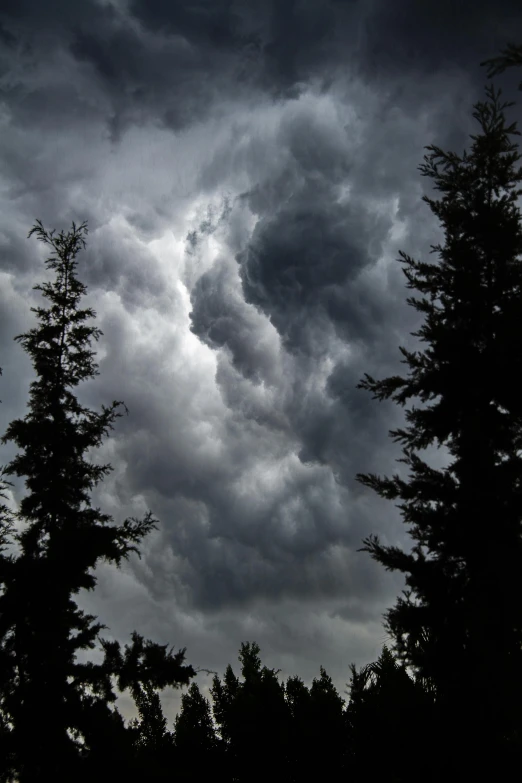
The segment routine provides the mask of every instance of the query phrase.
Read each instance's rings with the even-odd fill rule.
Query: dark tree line
[[[269,779],[295,783],[308,779],[364,781],[368,779],[369,763],[373,780],[389,772],[390,763],[398,772],[390,779],[400,781],[418,781],[420,762],[427,747],[424,718],[429,719],[432,699],[421,684],[414,682],[385,646],[378,661],[358,671],[352,664],[349,704],[340,696],[324,668],[320,666],[320,674],[308,688],[299,677],[289,677],[285,683],[278,680],[278,672],[261,665],[259,646],[255,643],[242,643],[239,657],[242,679],[228,666],[222,680],[216,675],[211,690],[212,705],[194,682],[182,697],[182,708],[175,725],[174,742],[177,758],[176,774],[182,780],[203,780],[208,775],[226,781],[265,781]],[[418,728],[405,737],[403,719],[410,719],[411,710],[416,710]]]
[[[522,193],[516,123],[507,122],[500,91],[491,84],[472,114],[480,127],[462,156],[430,146],[419,171],[432,180],[440,198],[423,197],[444,229],[444,243],[431,247],[437,262],[417,261],[400,252],[408,287],[420,295],[406,299],[425,319],[416,336],[426,347],[415,352],[400,348],[408,373],[379,381],[367,375],[358,387],[405,407],[405,426],[389,433],[401,447],[408,476],[357,475],[359,481],[388,499],[398,501],[413,547],[383,546],[376,536],[368,535],[363,549],[387,569],[404,573],[407,589],[385,616],[385,627],[394,643],[375,662],[352,672],[347,705],[323,668],[308,688],[298,676],[279,681],[277,672],[262,665],[256,642],[240,645],[241,677],[228,665],[222,680],[215,674],[209,703],[194,681],[182,696],[182,708],[170,730],[159,697],[164,688],[188,686],[197,671],[185,662],[185,648],[177,652],[132,632],[128,645],[104,639],[102,623],[78,608],[78,592],[96,588],[96,565],[103,561],[117,566],[139,550],[143,539],[158,523],[151,514],[118,522],[91,504],[91,492],[112,468],[89,459],[127,408],[118,400],[96,412],[82,405],[74,393],[79,384],[98,375],[93,344],[102,334],[91,322],[96,313],[81,306],[86,289],[77,274],[77,254],[85,247],[86,223],[57,235],[37,221],[31,232],[52,251],[45,264],[54,279],[37,287],[43,304],[35,308],[36,326],[16,338],[34,363],[26,417],[11,422],[1,442],[16,444],[18,453],[0,474],[0,782],[145,780],[300,781],[307,778],[408,781],[504,780],[522,762],[522,399],[518,386],[522,371],[522,217],[518,200]],[[510,44],[501,56],[487,62],[490,77],[522,62],[522,48]],[[131,693],[139,718],[126,722],[115,705],[119,692]],[[15,513],[6,501],[11,477],[23,478],[26,491]],[[451,459],[445,469],[433,469],[423,451],[444,445]],[[77,654],[96,650],[100,653],[97,664]]]

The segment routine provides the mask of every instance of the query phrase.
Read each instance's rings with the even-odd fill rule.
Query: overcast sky
[[[97,593],[81,600],[109,626],[111,636],[127,642],[133,629],[155,640],[187,649],[186,662],[222,673],[229,662],[238,671],[237,656],[241,641],[258,641],[263,663],[310,682],[323,664],[343,696],[351,664],[374,661],[386,640],[381,614],[393,604],[404,583],[357,550],[366,534],[379,533],[385,543],[409,543],[397,509],[354,481],[356,472],[394,473],[400,453],[387,434],[402,419],[400,411],[355,388],[365,371],[378,378],[403,370],[398,345],[417,345],[409,333],[419,326],[418,316],[408,305],[398,249],[425,260],[442,233],[422,197],[432,186],[417,170],[428,143],[461,152],[475,128],[471,104],[482,98],[486,75],[479,63],[510,41],[522,42],[522,6],[519,0],[147,0],[0,0],[0,367],[0,429],[25,412],[32,367],[13,337],[32,326],[33,285],[45,278],[45,246],[26,236],[36,218],[57,231],[88,220],[88,247],[77,260],[103,335],[98,345],[100,376],[82,390],[82,399],[94,407],[122,398],[130,409],[100,453],[115,468],[94,499],[118,520],[152,509],[162,526],[145,544],[143,557],[118,571],[100,567]],[[497,79],[509,100],[520,100],[518,71]],[[169,719],[173,719],[180,695],[166,698]],[[212,678],[201,673],[197,680],[205,693]],[[0,462],[8,462],[14,452],[3,446]]]

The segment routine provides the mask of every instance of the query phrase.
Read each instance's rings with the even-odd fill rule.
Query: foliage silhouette
[[[347,768],[348,754],[347,729],[342,700],[324,668],[320,666],[320,677],[314,679],[311,688],[307,688],[299,677],[290,677],[285,685],[277,680],[278,671],[261,666],[260,649],[256,642],[241,644],[240,655],[242,682],[234,673],[231,666],[227,666],[223,681],[215,675],[211,692],[213,700],[213,716],[219,730],[225,758],[222,779],[241,781],[265,780],[270,779],[289,783],[315,777],[333,779]]]
[[[410,374],[377,381],[367,374],[358,387],[372,391],[375,400],[392,399],[403,407],[412,398],[424,404],[406,409],[407,426],[389,433],[403,448],[402,462],[410,468],[408,478],[358,474],[358,480],[388,499],[397,500],[414,545],[411,551],[380,544],[378,537],[369,535],[362,548],[388,570],[404,572],[408,589],[384,618],[386,630],[392,636],[399,659],[434,688],[439,719],[439,767],[434,778],[461,775],[499,774],[496,765],[515,749],[507,740],[521,730],[519,706],[522,695],[522,544],[520,534],[522,499],[520,493],[522,400],[517,390],[522,368],[522,220],[516,202],[521,193],[522,170],[517,164],[521,157],[512,137],[519,134],[514,123],[507,125],[504,110],[514,104],[500,102],[501,91],[487,86],[486,101],[477,103],[473,114],[481,128],[463,157],[431,145],[420,171],[433,179],[441,199],[423,198],[444,227],[445,244],[431,247],[440,257],[440,264],[420,263],[400,252],[408,286],[423,295],[406,301],[426,318],[416,335],[429,346],[423,352],[400,349]],[[446,446],[453,461],[445,469],[433,469],[418,453],[433,445]]]
[[[504,49],[499,56],[481,62],[481,66],[488,66],[487,71],[487,75],[488,79],[503,73],[509,68],[515,66],[522,66],[522,45],[517,45],[513,43],[509,43]],[[520,82],[519,89],[522,90],[522,82]]]
[[[90,504],[90,492],[109,472],[112,466],[89,461],[89,452],[100,445],[121,413],[122,403],[115,401],[97,413],[81,404],[73,391],[80,383],[99,374],[91,344],[100,338],[101,330],[87,323],[96,315],[92,309],[79,306],[87,288],[77,277],[77,253],[85,247],[86,223],[55,236],[38,221],[30,232],[53,250],[45,265],[55,279],[35,287],[49,304],[33,308],[38,325],[16,338],[32,359],[36,378],[31,384],[27,415],[10,423],[1,442],[13,441],[20,451],[5,469],[5,475],[25,477],[26,492],[15,515],[21,529],[14,536],[19,553],[1,559],[3,592],[0,596],[0,657],[3,664],[0,706],[7,758],[3,780],[10,780],[15,774],[21,783],[56,779],[81,778],[86,770],[99,776],[117,762],[118,742],[109,749],[105,737],[119,735],[122,753],[129,750],[117,709],[113,680],[139,698],[153,700],[153,692],[168,685],[187,684],[196,671],[183,664],[185,649],[176,654],[135,634],[122,655],[119,643],[98,639],[103,625],[79,609],[74,597],[81,589],[92,590],[96,583],[94,569],[101,560],[119,565],[133,553],[139,554],[138,544],[157,524],[150,511],[143,519],[130,518],[119,524]],[[97,647],[104,653],[103,663],[79,662],[76,653]],[[6,536],[5,510],[2,529]]]
[[[384,775],[388,780],[402,783],[419,781],[419,774],[431,749],[430,740],[433,727],[433,696],[422,682],[413,680],[385,644],[378,660],[363,667],[358,672],[355,665],[351,664],[350,700],[346,710],[349,744],[350,771],[353,781],[367,780],[370,760],[372,777],[379,779]],[[376,755],[375,748],[380,749]]]
[[[277,672],[261,665],[257,643],[242,643],[239,656],[243,683],[235,676],[230,665],[226,670],[223,684],[215,675],[212,689],[214,717],[225,745],[228,768],[234,778],[254,781],[266,779],[267,775],[280,779],[287,774],[287,764],[286,751],[288,743],[289,713],[284,696],[284,687],[277,679]],[[251,762],[254,757],[256,761],[254,769]]]
[[[348,751],[346,725],[344,711],[344,700],[339,695],[330,677],[321,665],[319,679],[315,677],[309,690],[298,677],[290,677],[286,684],[286,697],[292,714],[291,739],[290,745],[292,752],[292,780],[299,781],[309,776],[322,777],[327,780],[336,779],[345,771],[348,760]]]
[[[187,693],[182,695],[182,708],[175,721],[176,774],[179,779],[185,781],[191,780],[195,781],[207,779],[210,775],[216,780],[227,780],[232,778],[228,775],[225,743],[217,735],[210,704],[200,691],[199,686],[195,682],[190,685]]]

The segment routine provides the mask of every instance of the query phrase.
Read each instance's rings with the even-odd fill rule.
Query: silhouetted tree
[[[174,737],[167,727],[167,721],[163,711],[159,695],[156,689],[150,683],[145,685],[137,684],[131,691],[140,716],[129,723],[129,731],[132,736],[133,751],[131,755],[132,770],[129,777],[133,781],[163,781],[172,780],[174,761]]]
[[[343,710],[344,700],[339,695],[324,667],[320,667],[320,678],[315,678],[309,690],[298,676],[289,677],[285,687],[286,699],[291,715],[289,746],[289,777],[284,779],[298,782],[308,778],[337,779],[347,767],[347,734]]]
[[[486,60],[481,63],[482,66],[488,66],[487,73],[488,78],[504,73],[509,68],[515,66],[522,66],[522,45],[517,45],[513,43],[509,43],[499,56]],[[520,82],[519,89],[522,90],[522,82]]]
[[[440,255],[440,263],[419,262],[400,252],[408,285],[423,295],[406,301],[426,317],[422,328],[414,334],[429,347],[416,353],[400,348],[410,374],[377,381],[368,375],[360,385],[380,400],[390,398],[402,406],[410,399],[422,402],[406,410],[407,426],[389,433],[404,448],[402,461],[409,467],[409,478],[358,475],[358,480],[388,499],[401,499],[400,509],[414,544],[412,551],[380,544],[378,537],[368,536],[363,549],[389,570],[405,573],[407,589],[386,616],[386,628],[394,640],[399,659],[435,687],[441,731],[433,758],[442,764],[435,779],[458,777],[457,762],[466,779],[484,775],[487,767],[507,757],[508,738],[514,741],[521,724],[522,672],[522,590],[521,493],[522,397],[518,391],[522,368],[522,221],[517,203],[522,177],[517,146],[511,138],[519,134],[514,123],[507,125],[504,110],[513,104],[500,102],[501,90],[486,88],[487,101],[476,103],[473,115],[480,125],[480,133],[472,136],[471,151],[460,156],[431,145],[419,170],[434,181],[441,199],[423,197],[444,227],[445,243],[431,248]],[[452,459],[447,469],[434,469],[418,454],[431,445],[446,446]]]
[[[262,666],[257,643],[242,643],[239,659],[242,665],[243,682],[234,673],[231,666],[227,666],[223,682],[215,675],[211,691],[213,699],[213,714],[224,744],[226,763],[224,779],[242,781],[272,780],[298,783],[305,779],[337,779],[347,767],[347,731],[342,700],[325,669],[320,666],[320,677],[314,679],[309,690],[299,677],[289,677],[286,686],[277,679],[278,671]]]
[[[259,646],[255,643],[242,643],[239,657],[243,683],[235,676],[230,665],[226,669],[223,683],[215,675],[211,692],[213,699],[213,714],[226,748],[227,766],[228,772],[233,780],[243,781],[288,780],[288,749],[291,717],[285,699],[284,685],[277,680],[278,672],[261,665]]]
[[[4,655],[4,651],[0,646],[0,781],[7,780],[13,769],[14,761],[11,744],[11,729],[7,717],[1,709],[2,695],[7,693],[11,687],[13,672],[9,656]],[[8,583],[13,562],[13,554],[9,551],[13,543],[13,513],[7,504],[3,502],[7,499],[7,491],[11,483],[4,478],[4,470],[3,467],[0,471],[0,594],[4,593],[6,581]]]
[[[225,780],[227,776],[225,764],[225,750],[223,741],[217,736],[209,700],[204,697],[196,683],[192,683],[186,693],[181,696],[182,708],[175,720],[176,773],[179,780],[196,781],[204,780],[211,776],[215,780]]]
[[[359,671],[351,664],[350,701],[346,710],[350,752],[350,765],[351,779],[355,782],[367,780],[369,775],[375,780],[383,778],[395,783],[412,782],[425,779],[424,766],[429,755],[433,716],[433,697],[420,681],[414,681],[385,644],[378,660],[365,666]]]
[[[87,289],[76,275],[78,253],[85,245],[86,223],[66,233],[46,232],[39,220],[28,235],[34,234],[53,251],[45,266],[54,273],[54,280],[35,287],[49,304],[33,308],[38,325],[16,338],[31,358],[37,378],[31,383],[27,415],[10,423],[2,442],[13,441],[20,451],[5,469],[6,474],[25,478],[26,489],[17,517],[22,529],[15,537],[20,554],[2,561],[3,591],[0,597],[0,656],[5,676],[0,701],[2,721],[12,729],[10,752],[20,783],[80,778],[82,765],[103,776],[103,758],[95,771],[93,765],[94,749],[103,747],[102,735],[119,732],[120,721],[112,706],[116,699],[113,678],[121,689],[142,690],[151,700],[153,691],[171,685],[187,684],[196,671],[183,664],[185,650],[174,655],[166,647],[145,641],[136,633],[122,655],[119,643],[98,640],[102,625],[79,609],[74,597],[82,589],[92,590],[96,583],[94,568],[101,559],[118,565],[133,552],[139,554],[138,544],[157,524],[149,511],[142,520],[131,518],[119,524],[90,504],[90,493],[112,467],[89,461],[89,452],[100,445],[120,415],[121,403],[117,401],[97,412],[82,405],[73,392],[80,383],[98,374],[91,343],[102,335],[99,329],[87,323],[96,315],[92,309],[79,306]],[[77,652],[92,649],[99,643],[104,653],[103,663],[78,662]]]
[[[290,773],[289,780],[294,781],[304,780],[310,769],[310,755],[318,756],[315,741],[315,734],[310,691],[299,676],[290,676],[287,680],[285,687],[285,695],[291,716],[288,749]]]
[[[321,665],[319,678],[314,678],[310,691],[312,708],[317,724],[317,740],[323,754],[323,766],[326,778],[335,779],[341,774],[346,765],[346,736],[344,714],[344,700],[338,693],[331,678]]]

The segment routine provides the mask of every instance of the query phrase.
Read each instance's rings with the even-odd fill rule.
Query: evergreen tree
[[[13,514],[8,506],[3,501],[7,500],[7,491],[11,483],[4,478],[5,474],[3,467],[0,471],[0,595],[4,593],[6,581],[8,583],[13,560],[13,556],[9,551],[13,543]],[[3,775],[12,774],[14,760],[10,751],[11,729],[6,716],[0,711],[0,781]],[[0,646],[0,693],[6,693],[10,686],[11,667],[9,659]]]
[[[473,115],[480,125],[480,133],[472,136],[471,150],[460,156],[431,145],[419,170],[434,181],[441,199],[423,197],[444,227],[445,243],[431,248],[440,255],[440,263],[419,262],[400,252],[408,287],[423,295],[406,301],[426,317],[421,329],[413,334],[429,346],[423,351],[400,350],[409,369],[407,377],[395,376],[378,382],[368,375],[359,385],[380,400],[390,398],[402,406],[412,399],[422,402],[406,410],[407,426],[389,433],[404,448],[402,461],[409,467],[409,478],[358,475],[358,480],[387,499],[400,499],[399,507],[414,544],[412,551],[381,545],[377,536],[368,536],[363,549],[389,570],[403,572],[408,587],[385,617],[398,657],[435,688],[440,731],[433,759],[442,765],[434,779],[457,779],[459,770],[468,780],[493,768],[513,750],[521,726],[520,705],[522,694],[522,593],[521,490],[522,398],[518,392],[522,366],[522,224],[517,199],[522,192],[515,123],[507,125],[504,110],[513,104],[500,102],[501,91],[489,86],[486,90],[487,101],[476,103]],[[418,454],[431,445],[446,446],[452,460],[446,469],[434,469]]]
[[[310,755],[316,748],[314,718],[311,701],[310,691],[299,676],[290,676],[287,680],[285,687],[285,695],[290,714],[290,729],[288,745],[289,768],[290,768],[289,781],[297,781],[304,780],[311,769]]]
[[[290,730],[290,713],[285,700],[284,685],[277,680],[278,671],[262,667],[259,655],[260,649],[256,643],[242,643],[239,657],[243,682],[236,677],[230,665],[226,670],[223,684],[215,675],[212,690],[214,717],[225,745],[228,771],[232,778],[241,781],[288,780],[289,768],[288,749]]]
[[[239,746],[241,742],[241,727],[236,725],[241,720],[237,707],[241,686],[239,679],[234,673],[232,667],[228,664],[225,671],[223,682],[215,674],[211,689],[213,718],[218,728],[224,760],[224,766],[231,780],[239,780],[239,767],[241,755]]]
[[[311,743],[308,747],[303,742],[301,755],[308,755],[310,767],[318,777],[323,777],[327,780],[336,780],[342,775],[346,765],[346,749],[347,741],[344,716],[343,712],[344,700],[338,693],[331,678],[321,665],[319,678],[314,678],[310,691],[310,708],[309,725],[313,732]]]
[[[73,392],[80,383],[99,374],[91,345],[102,332],[88,323],[96,314],[80,306],[87,289],[77,276],[77,254],[85,245],[86,223],[55,236],[38,221],[28,235],[34,234],[53,251],[45,266],[54,273],[54,280],[35,287],[49,304],[33,308],[38,325],[16,338],[31,358],[37,378],[31,383],[27,415],[10,423],[2,442],[14,442],[20,451],[5,469],[6,475],[24,477],[26,488],[17,516],[22,529],[15,537],[19,553],[1,561],[3,589],[0,599],[0,657],[3,665],[0,711],[4,725],[10,727],[8,751],[20,783],[80,778],[82,762],[99,778],[103,770],[103,735],[121,736],[121,718],[113,707],[116,697],[112,681],[117,680],[119,690],[144,688],[146,693],[172,685],[186,684],[196,671],[183,664],[185,649],[175,655],[166,647],[145,641],[136,633],[122,655],[119,643],[98,640],[102,625],[79,609],[74,597],[82,589],[92,590],[96,583],[94,568],[101,560],[119,565],[134,552],[139,554],[138,544],[157,524],[149,511],[142,520],[131,518],[119,524],[90,504],[90,493],[112,467],[90,461],[89,452],[100,445],[120,415],[123,404],[117,401],[97,412],[82,405]],[[77,652],[94,649],[99,641],[104,655],[103,663],[77,662]],[[11,779],[7,769],[3,780]]]
[[[522,66],[522,45],[517,45],[513,43],[509,43],[499,56],[482,62],[481,65],[485,65],[488,66],[487,74],[488,78],[492,78],[493,76],[504,73],[506,69],[515,66]],[[522,90],[522,82],[520,82],[519,89]]]
[[[324,669],[320,666],[320,677],[313,680],[312,686],[308,689],[299,677],[289,677],[285,687],[286,699],[291,715],[291,723],[289,743],[289,777],[284,779],[298,782],[308,778],[331,780],[337,779],[347,770],[351,774],[348,764],[347,753],[347,734],[343,709],[343,699],[339,695],[331,679]]]
[[[204,697],[196,683],[192,683],[187,692],[182,695],[182,710],[176,717],[175,723],[176,771],[178,778],[184,781],[195,781],[206,780],[211,774],[213,779],[221,780],[225,779],[224,752],[223,742],[217,736],[209,700]]]
[[[340,776],[346,767],[347,735],[342,699],[323,667],[320,667],[320,677],[314,679],[309,690],[299,677],[289,677],[286,686],[277,679],[277,671],[262,666],[257,643],[241,644],[240,654],[242,682],[228,665],[223,682],[215,675],[212,690],[214,719],[218,725],[224,747],[226,766],[223,773],[224,779],[249,782],[268,779],[289,783],[298,783],[307,778],[334,779]]]
[[[140,684],[133,688],[132,695],[138,709],[139,717],[131,722],[129,729],[133,740],[133,752],[131,756],[132,770],[129,776],[131,780],[140,781],[146,780],[155,781],[167,781],[172,779],[172,768],[174,761],[174,737],[167,727],[167,721],[164,715],[158,691],[148,682],[145,686]]]
[[[431,694],[420,681],[414,681],[385,644],[378,660],[365,666],[359,671],[351,664],[350,700],[345,713],[348,729],[350,756],[350,770],[354,783],[366,780],[370,770],[372,778],[379,779],[384,776],[395,783],[414,783],[425,776],[422,770],[430,749],[428,742],[431,735],[431,725],[433,718],[433,702]]]

